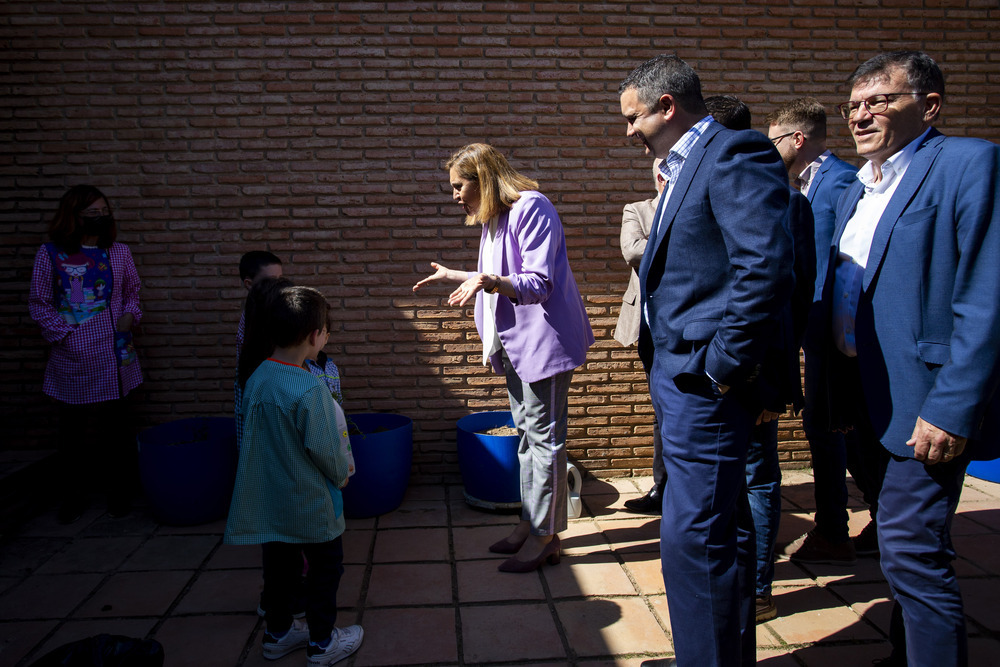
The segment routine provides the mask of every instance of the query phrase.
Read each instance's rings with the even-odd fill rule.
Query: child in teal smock
[[[276,351],[253,372],[243,391],[244,437],[224,541],[236,545],[263,544],[264,588],[262,598],[267,628],[263,640],[264,657],[274,660],[306,645],[309,665],[330,665],[354,653],[363,639],[361,626],[336,628],[336,593],[343,570],[342,536],[345,526],[341,488],[348,480],[348,463],[341,449],[333,397],[326,385],[301,367],[306,358],[313,358],[328,340],[327,303],[320,293],[307,287],[285,286],[268,301],[268,320]],[[306,604],[306,620],[292,618],[292,605],[303,585]],[[304,582],[301,577],[303,553],[310,564]]]

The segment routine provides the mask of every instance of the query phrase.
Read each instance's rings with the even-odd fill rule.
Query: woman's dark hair
[[[270,304],[281,290],[293,286],[292,280],[284,277],[277,278],[264,278],[254,283],[249,292],[244,306],[244,341],[238,358],[238,382],[242,389],[249,378],[262,362],[273,353],[275,346],[269,326],[269,318]]]
[[[59,205],[49,226],[49,238],[60,249],[71,253],[79,251],[83,230],[80,220],[80,213],[99,199],[104,199],[110,210],[110,203],[105,195],[95,186],[84,184],[71,187],[60,199]],[[114,242],[117,236],[117,227],[113,221],[113,214],[109,213],[112,218],[112,223],[105,234],[99,236],[97,245],[102,248],[109,248]]]

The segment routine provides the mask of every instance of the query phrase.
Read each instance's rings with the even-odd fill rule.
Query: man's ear
[[[932,122],[936,119],[940,112],[942,103],[942,96],[938,93],[931,92],[924,95],[925,104],[924,115],[923,117],[926,122]]]
[[[671,94],[663,94],[659,99],[659,113],[663,114],[665,120],[670,120],[677,110],[676,104]]]
[[[252,279],[248,278],[243,279],[243,284],[245,288],[248,292],[251,288],[253,283]]]

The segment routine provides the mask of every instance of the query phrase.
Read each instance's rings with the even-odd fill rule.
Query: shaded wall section
[[[882,50],[918,47],[934,55],[948,76],[949,95],[940,127],[950,133],[997,139],[1000,78],[998,9],[995,1],[901,2],[575,2],[545,3],[96,2],[4,0],[0,8],[0,276],[0,396],[3,448],[51,447],[52,411],[40,391],[46,348],[26,309],[32,261],[60,194],[73,184],[90,181],[112,199],[121,239],[132,247],[143,282],[144,321],[137,342],[148,377],[137,400],[145,425],[193,415],[230,415],[235,361],[234,334],[245,294],[237,278],[237,261],[247,249],[269,249],[283,257],[288,275],[329,295],[340,318],[328,350],[342,369],[348,411],[395,411],[415,419],[415,469],[426,481],[455,475],[454,422],[471,411],[507,408],[503,380],[483,369],[470,309],[448,308],[444,286],[414,296],[409,289],[435,259],[453,268],[474,267],[478,238],[451,200],[442,163],[455,148],[476,140],[495,144],[555,202],[565,226],[571,261],[598,338],[571,389],[571,455],[594,475],[615,476],[649,472],[651,413],[645,380],[634,349],[621,348],[611,336],[628,274],[617,243],[623,204],[653,196],[649,159],[626,139],[616,88],[630,68],[660,52],[676,52],[698,69],[706,94],[734,93],[749,103],[762,130],[764,114],[793,96],[815,95],[832,107],[848,95],[842,82],[859,62]],[[787,465],[808,459],[798,420],[782,420],[782,456]],[[857,162],[844,122],[831,116],[831,147]]]

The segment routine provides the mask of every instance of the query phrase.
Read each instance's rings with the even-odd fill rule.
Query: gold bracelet
[[[492,286],[486,290],[489,294],[495,294],[499,291],[500,283],[500,278],[495,274],[490,274],[490,277],[493,282]]]

